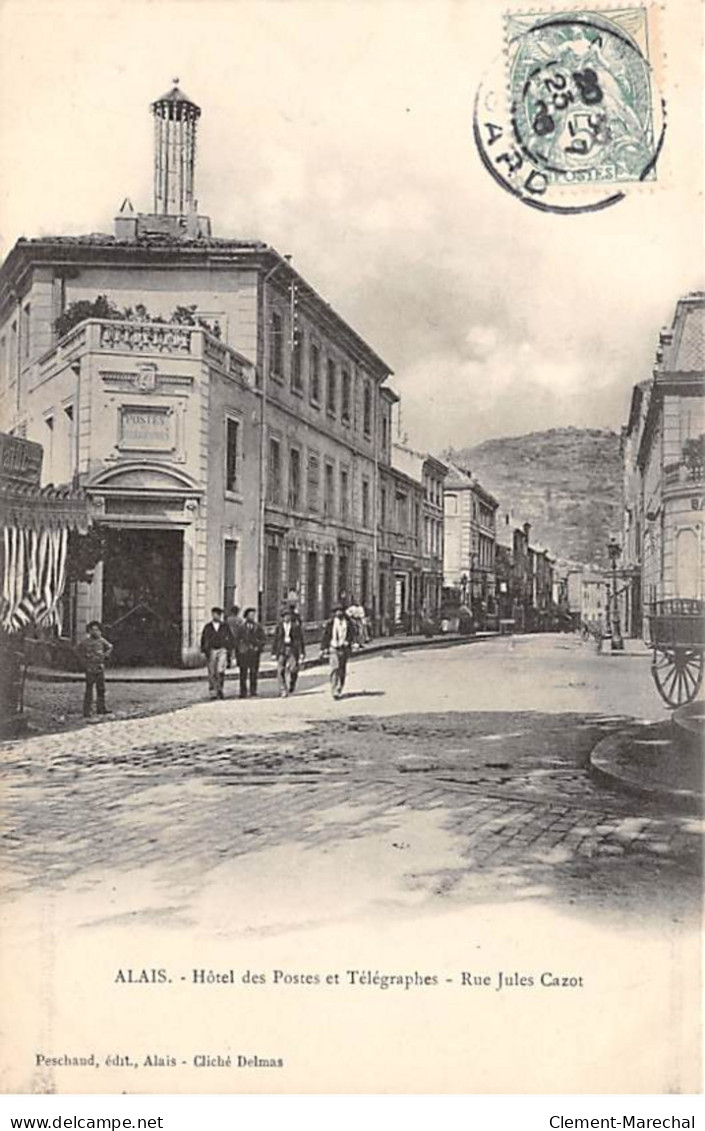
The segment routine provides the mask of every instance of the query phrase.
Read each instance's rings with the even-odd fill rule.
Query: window
[[[293,448],[290,450],[289,463],[289,507],[293,510],[301,510],[301,456],[298,449]]]
[[[30,338],[31,316],[31,305],[28,303],[24,306],[22,322],[22,359],[28,359],[30,352]]]
[[[303,377],[302,366],[304,339],[303,330],[299,328],[295,332],[292,352],[291,373],[291,391],[299,394],[303,394]]]
[[[342,370],[341,398],[341,418],[343,423],[349,424],[351,415],[351,376],[349,370]]]
[[[55,473],[54,464],[54,414],[45,416],[44,420],[47,432],[44,444],[45,463],[44,464],[44,475],[48,482],[53,482]]]
[[[306,581],[306,617],[307,621],[315,621],[317,616],[318,600],[318,557],[317,553],[310,550],[307,556]]]
[[[370,487],[369,480],[363,478],[361,488],[361,505],[362,511],[361,518],[363,527],[369,527],[370,523]]]
[[[279,440],[274,438],[270,438],[269,445],[268,478],[268,501],[273,505],[281,505],[281,445]]]
[[[387,518],[387,491],[385,486],[380,487],[380,522],[381,526],[385,527]]]
[[[75,428],[75,418],[74,405],[71,404],[64,407],[64,414],[65,426],[67,467],[68,477],[72,477],[77,471],[77,466],[75,444],[76,433]]]
[[[281,380],[283,375],[283,321],[281,316],[278,312],[274,311],[271,317],[270,348],[270,371],[272,376]]]
[[[405,533],[408,529],[408,515],[407,496],[401,493],[397,493],[395,498],[396,520],[396,531]]]
[[[418,539],[420,531],[420,507],[418,501],[414,505],[414,537]]]
[[[383,454],[386,454],[388,450],[389,438],[389,420],[385,412],[382,418],[382,436],[381,441]]]
[[[310,366],[309,371],[310,377],[309,390],[311,402],[317,406],[320,404],[320,350],[317,344],[311,342],[310,351]]]
[[[226,539],[224,543],[223,574],[223,607],[227,614],[236,602],[236,577],[237,541]]]
[[[332,359],[328,359],[327,364],[326,395],[326,407],[327,413],[331,416],[335,416],[336,410],[336,380],[335,363]]]
[[[17,322],[15,321],[11,324],[9,351],[9,385],[15,384],[17,375],[18,343],[17,338]]]
[[[6,338],[4,335],[0,340],[0,391],[4,389],[7,383],[8,374],[7,369],[7,343]]]
[[[458,511],[458,502],[457,495],[447,494],[444,501],[445,505],[445,513],[449,515],[457,515]]]
[[[363,393],[363,431],[365,435],[369,437],[371,433],[372,401],[371,394],[371,389],[369,383],[365,383]]]
[[[324,475],[324,515],[328,517],[333,517],[335,505],[334,490],[334,465],[326,461]]]
[[[318,512],[320,504],[319,495],[320,485],[319,481],[320,473],[320,465],[318,456],[314,454],[310,454],[308,459],[307,478],[307,493],[308,509],[313,512]]]
[[[225,490],[229,492],[235,492],[238,487],[239,457],[239,421],[227,416],[226,423],[225,481]]]
[[[342,521],[347,522],[349,518],[349,473],[346,469],[341,469],[340,474],[340,513]]]

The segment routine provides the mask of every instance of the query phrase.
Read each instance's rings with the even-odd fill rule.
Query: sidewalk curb
[[[596,745],[589,757],[589,772],[591,777],[602,785],[649,800],[668,802],[673,808],[690,815],[702,815],[705,802],[705,795],[700,791],[689,789],[673,789],[662,783],[644,781],[647,770],[635,760],[633,772],[625,772],[623,751],[638,734],[633,727],[604,738]]]
[[[474,636],[463,636],[455,634],[414,639],[396,639],[392,637],[369,644],[362,650],[351,655],[351,662],[388,652],[447,647],[462,644],[478,643],[499,638],[499,633],[487,633]],[[193,669],[174,669],[175,674],[167,676],[131,675],[116,675],[106,669],[106,684],[142,684],[165,685],[195,683],[208,680],[205,666]],[[27,674],[27,680],[39,683],[83,683],[84,677],[83,672],[66,672],[50,669],[30,669]],[[276,670],[268,659],[266,667],[261,667],[259,679],[276,679]],[[300,671],[322,666],[323,662],[317,654],[315,658],[307,659],[301,664]],[[227,681],[235,681],[238,677],[237,668],[227,670],[226,677]]]

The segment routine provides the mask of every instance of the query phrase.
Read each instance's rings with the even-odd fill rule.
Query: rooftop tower
[[[197,215],[197,201],[195,197],[195,173],[197,128],[202,109],[179,88],[177,77],[172,88],[150,105],[154,119],[154,200],[152,213],[136,213],[129,199],[125,200],[116,219],[115,231],[118,239],[129,241],[152,236],[167,236],[179,238],[209,238],[211,234],[210,219]]]
[[[179,89],[177,78],[172,89],[150,105],[155,124],[154,167],[154,214],[184,216],[196,210],[197,204],[194,197],[196,141],[197,127],[202,110]]]

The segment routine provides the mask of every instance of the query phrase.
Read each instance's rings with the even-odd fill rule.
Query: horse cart
[[[705,645],[705,602],[695,599],[673,598],[656,602],[652,605],[648,616],[649,634],[649,645],[653,651],[651,671],[656,686],[664,702],[673,709],[691,702],[697,695],[702,683]]]

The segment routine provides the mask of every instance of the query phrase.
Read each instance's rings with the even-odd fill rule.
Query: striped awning
[[[71,489],[2,483],[0,487],[0,625],[6,632],[20,632],[30,624],[55,625],[61,630],[60,603],[66,580],[66,563],[69,531],[87,532],[91,524],[90,504],[84,492]]]

